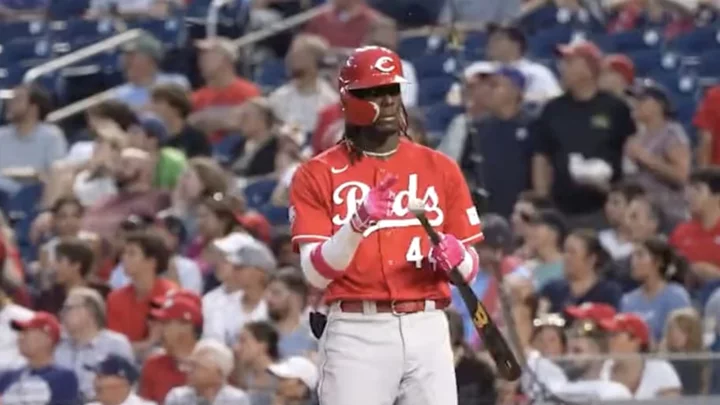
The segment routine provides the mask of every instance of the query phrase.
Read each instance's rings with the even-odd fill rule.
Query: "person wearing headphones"
[[[689,139],[683,127],[675,119],[675,111],[667,90],[660,85],[646,79],[630,91],[636,101],[633,105],[633,116],[638,124],[639,131],[627,141],[625,147],[626,162],[623,166],[628,178],[640,184],[646,191],[651,200],[657,202],[670,222],[674,224],[688,218],[688,205],[683,192],[684,188],[688,183],[692,159]]]
[[[106,329],[105,303],[98,291],[88,287],[77,287],[69,292],[61,311],[61,321],[66,332],[62,337],[57,346],[54,353],[55,361],[57,365],[74,371],[79,381],[80,390],[85,399],[91,399],[95,397],[94,380],[94,374],[87,370],[86,366],[95,367],[98,361],[112,355],[120,356],[131,362],[136,360],[130,343],[125,335]]]

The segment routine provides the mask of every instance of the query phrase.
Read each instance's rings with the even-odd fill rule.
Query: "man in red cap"
[[[326,327],[331,331],[320,340],[320,350],[324,371],[319,393],[321,403],[341,405],[395,403],[399,404],[455,405],[457,401],[453,362],[446,319],[442,310],[450,304],[448,273],[456,265],[467,282],[473,280],[478,270],[478,257],[472,245],[482,239],[479,217],[457,164],[443,154],[412,142],[407,135],[407,116],[400,97],[400,84],[405,82],[400,57],[383,47],[369,46],[355,50],[340,70],[339,89],[346,125],[341,143],[303,164],[295,174],[290,191],[293,242],[300,252],[302,269],[311,285],[325,291],[325,300],[329,307]],[[440,246],[433,247],[410,208],[424,209],[431,225],[442,234]],[[317,336],[322,333],[323,326],[313,328]]]
[[[27,359],[27,366],[21,369],[0,373],[0,386],[1,402],[6,405],[13,404],[74,404],[80,402],[79,386],[77,377],[72,370],[60,367],[55,364],[53,355],[55,347],[60,338],[61,329],[58,320],[51,314],[44,312],[36,312],[33,317],[22,321],[15,320],[11,321],[11,327],[18,332],[18,343],[19,351]]]
[[[163,351],[148,358],[142,369],[139,383],[140,387],[139,392],[143,398],[159,403],[163,403],[168,392],[174,387],[185,385],[186,381],[186,374],[180,369],[179,364],[191,354],[202,333],[203,318],[200,302],[197,297],[186,292],[177,292],[166,298],[162,307],[152,309],[149,316],[152,320],[160,323]]]

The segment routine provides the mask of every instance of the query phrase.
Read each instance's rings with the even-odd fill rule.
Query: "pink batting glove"
[[[353,230],[357,233],[362,233],[370,227],[376,224],[377,222],[390,216],[395,194],[390,188],[397,182],[397,176],[392,175],[388,175],[382,179],[378,185],[371,189],[364,201],[360,204],[356,212],[351,218],[350,223]]]
[[[439,235],[441,239],[440,243],[436,246],[433,246],[429,252],[429,256],[431,263],[434,263],[434,270],[447,274],[454,268],[461,264],[465,256],[466,251],[464,245],[457,238],[452,235],[447,235],[440,233]]]

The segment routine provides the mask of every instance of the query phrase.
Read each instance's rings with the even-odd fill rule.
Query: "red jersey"
[[[445,299],[451,297],[447,280],[434,272],[424,269],[431,244],[419,222],[408,209],[410,199],[420,198],[425,201],[428,220],[437,231],[453,235],[467,244],[474,244],[482,239],[479,216],[472,202],[468,188],[457,164],[444,154],[402,138],[396,153],[386,160],[364,157],[351,164],[348,146],[340,144],[313,158],[301,166],[294,176],[290,191],[292,239],[295,245],[326,240],[350,219],[371,188],[390,173],[399,177],[393,188],[396,197],[392,207],[392,215],[366,231],[350,265],[341,277],[332,281],[326,290],[325,301],[330,302],[340,300],[394,300]]]

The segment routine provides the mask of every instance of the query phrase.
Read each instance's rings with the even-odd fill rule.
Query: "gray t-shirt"
[[[40,122],[29,134],[19,134],[15,126],[11,125],[0,127],[0,170],[11,168],[30,167],[36,170],[42,171],[49,169],[53,163],[66,155],[68,146],[63,133],[57,126]]]

